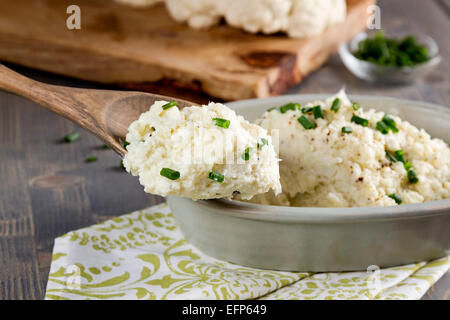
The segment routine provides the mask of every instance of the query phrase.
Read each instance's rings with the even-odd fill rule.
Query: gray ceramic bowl
[[[259,205],[221,199],[195,201],[178,197],[168,197],[168,202],[182,231],[187,239],[205,253],[213,257],[246,266],[266,269],[296,271],[335,271],[366,270],[368,266],[375,265],[382,267],[401,265],[441,257],[449,253],[450,245],[450,199],[417,204],[388,207],[356,208],[324,208],[290,207]],[[357,101],[366,108],[372,108],[401,116],[418,127],[424,128],[432,136],[450,142],[450,108],[419,102],[382,97],[360,96],[351,96],[352,100]],[[227,104],[248,120],[254,120],[270,107],[281,105],[288,102],[298,102],[303,103],[324,98],[330,95],[293,95],[273,98],[243,101]]]

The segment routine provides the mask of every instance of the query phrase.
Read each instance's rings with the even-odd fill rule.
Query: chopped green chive
[[[417,183],[419,180],[416,174],[412,169],[412,163],[408,161],[405,160],[404,153],[402,149],[395,151],[395,153],[393,154],[387,151],[386,152],[386,156],[393,162],[402,162],[406,171],[407,171],[407,177],[409,182],[412,183]]]
[[[320,105],[318,105],[314,107],[313,106],[312,110],[315,119],[322,118],[323,120],[324,116],[322,109]]]
[[[338,111],[341,105],[341,100],[339,98],[335,98],[330,109],[335,112],[339,112]]]
[[[396,157],[397,161],[399,161],[403,163],[407,162],[406,161],[404,157],[404,153],[402,149],[395,151],[395,159]]]
[[[383,31],[379,31],[375,36],[369,37],[358,43],[357,50],[354,52],[354,56],[359,59],[367,61],[370,63],[386,66],[403,67],[407,66],[408,67],[425,62],[430,59],[427,47],[421,44],[418,39],[412,36],[408,36],[401,38],[389,38],[385,36]]]
[[[258,142],[257,143],[257,149],[261,149],[266,145],[268,145],[268,140],[264,138],[259,138]]]
[[[170,102],[163,105],[162,108],[164,110],[166,110],[172,107],[177,106],[178,106],[178,102],[176,101],[170,101]]]
[[[383,134],[388,134],[389,132],[389,130],[391,130],[396,133],[398,130],[396,126],[395,120],[390,117],[386,115],[384,115],[382,119],[376,123],[376,129],[382,133]]]
[[[270,112],[277,109],[276,107],[271,107],[273,108],[270,108],[266,111],[269,112]]]
[[[242,159],[246,161],[248,161],[250,159],[251,155],[253,152],[253,148],[249,147],[247,147],[244,152],[241,156]]]
[[[394,199],[397,204],[400,205],[402,202],[402,198],[398,195],[395,193],[393,193],[388,196],[393,199]]]
[[[296,103],[289,103],[280,107],[280,112],[284,114],[286,112],[289,110],[291,110],[295,111],[296,109],[300,109],[300,104]]]
[[[125,169],[126,169],[124,165],[123,160],[121,160],[120,164],[120,168]]]
[[[360,106],[361,105],[357,102],[353,102],[352,105],[353,110],[359,110]]]
[[[412,163],[410,162],[405,162],[404,165],[405,170],[407,170],[407,171],[412,168]]]
[[[344,126],[343,128],[342,126],[341,132],[344,133],[352,133],[353,131],[354,130],[350,127]]]
[[[230,127],[230,121],[225,119],[219,118],[213,118],[213,120],[215,123],[215,125],[226,129]]]
[[[74,142],[75,141],[79,139],[80,138],[80,134],[78,132],[74,132],[70,134],[69,134],[64,137],[64,141],[68,143]]]
[[[353,115],[351,119],[351,123],[352,122],[356,123],[364,127],[367,127],[369,124],[369,120],[365,119],[355,115]]]
[[[313,108],[311,107],[305,108],[307,107],[303,108],[302,107],[301,112],[304,114],[309,113],[313,111]]]
[[[419,180],[417,176],[417,175],[414,170],[410,169],[407,172],[407,177],[409,182],[412,183],[417,183]]]
[[[175,170],[173,170],[169,168],[162,168],[160,172],[160,175],[165,177],[171,180],[177,180],[180,176],[180,172]]]
[[[297,119],[300,124],[307,130],[312,129],[316,127],[316,125],[307,118],[304,116],[302,116]]]
[[[85,159],[86,164],[87,163],[89,163],[94,162],[98,160],[98,158],[94,156],[92,156]]]
[[[397,129],[395,120],[387,115],[384,115],[382,121],[386,126],[394,132],[397,133],[398,131],[398,127]]]
[[[124,141],[123,146],[125,148],[129,145],[131,144],[127,141]]]
[[[208,176],[209,179],[219,182],[219,183],[223,183],[224,181],[224,175],[221,174],[214,171],[210,171],[209,175]]]
[[[378,121],[376,124],[376,129],[382,133],[383,134],[388,134],[389,132],[389,127],[382,121]]]
[[[396,162],[398,161],[394,155],[390,152],[386,150],[385,153],[386,153],[386,157],[390,160],[395,163]]]
[[[111,149],[110,148],[107,144],[103,144],[102,149],[107,150]]]

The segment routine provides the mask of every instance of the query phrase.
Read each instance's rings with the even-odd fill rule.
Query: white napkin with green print
[[[184,240],[167,205],[162,204],[109,220],[97,225],[70,232],[56,239],[45,299],[252,299],[418,299],[450,268],[450,257],[410,265],[363,272],[329,273],[304,273],[284,272],[256,269],[239,266],[212,258],[204,254]]]

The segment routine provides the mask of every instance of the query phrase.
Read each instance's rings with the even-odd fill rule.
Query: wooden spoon
[[[141,113],[148,111],[150,107],[156,100],[177,101],[180,107],[195,105],[195,103],[170,97],[147,93],[128,91],[104,90],[75,88],[42,83],[23,76],[0,64],[0,89],[22,96],[70,120],[93,133],[101,139],[122,157],[126,154],[126,150],[122,145],[131,122],[137,119]]]

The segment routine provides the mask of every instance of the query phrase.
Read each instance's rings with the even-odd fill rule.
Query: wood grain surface
[[[137,180],[120,169],[118,156],[110,150],[102,150],[102,141],[68,121],[24,99],[0,91],[0,299],[43,299],[45,292],[54,238],[74,229],[85,227],[98,222],[161,202],[162,198],[145,194]],[[426,78],[408,86],[373,86],[355,79],[345,68],[336,56],[294,88],[288,93],[333,93],[345,85],[349,93],[391,96],[431,102],[450,106],[450,45],[448,33],[450,29],[450,19],[447,0],[424,1],[420,0],[379,0],[382,13],[382,26],[390,33],[400,35],[409,33],[430,35],[439,42],[443,63]],[[93,85],[16,67],[21,72],[50,83],[87,87]],[[423,298],[450,300],[450,273],[447,273]],[[80,140],[70,144],[62,143],[62,137],[76,129],[82,136]],[[85,158],[93,154],[99,158],[97,162],[85,163]]]
[[[74,1],[68,0],[16,0],[12,1],[0,1],[0,59],[30,67],[87,80],[103,83],[115,83],[129,88],[156,91],[165,95],[180,94],[172,88],[180,88],[200,95],[205,94],[225,100],[232,100],[276,95],[284,92],[325,62],[331,53],[335,52],[340,42],[347,40],[366,27],[367,9],[376,0],[348,0],[348,15],[346,20],[321,34],[310,38],[294,39],[277,35],[273,36],[254,35],[223,24],[205,31],[197,31],[175,22],[169,17],[163,5],[137,9],[115,3],[111,0],[79,0],[75,3],[81,8],[81,30],[69,30],[65,27],[67,18],[66,9]]]

